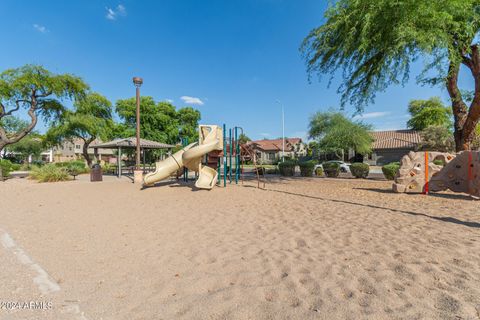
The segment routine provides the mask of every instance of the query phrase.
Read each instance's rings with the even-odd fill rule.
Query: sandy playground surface
[[[82,181],[48,184],[16,179],[0,184],[0,303],[0,319],[129,319],[476,319],[480,319],[480,202],[449,193],[433,196],[392,194],[389,182],[314,178],[270,181],[265,192],[254,188],[254,182],[211,191],[194,191],[188,186],[172,183],[140,191],[136,185],[111,178],[101,184]],[[44,302],[42,307],[21,308],[17,304],[25,301]]]

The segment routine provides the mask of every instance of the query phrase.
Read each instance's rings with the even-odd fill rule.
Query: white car
[[[350,170],[349,165],[342,161],[336,160],[330,160],[332,161],[327,161],[323,163],[338,163],[340,166],[340,172],[345,173],[350,172]],[[319,168],[319,167],[323,169],[323,168],[322,164],[317,164],[315,167],[315,169]]]

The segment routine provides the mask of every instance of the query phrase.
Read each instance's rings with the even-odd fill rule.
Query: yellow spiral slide
[[[195,184],[196,187],[202,189],[212,189],[218,181],[218,175],[217,171],[207,166],[202,166],[202,158],[210,152],[223,149],[223,133],[221,127],[214,125],[199,125],[199,131],[200,137],[199,142],[192,143],[178,151],[168,158],[156,163],[156,170],[144,176],[144,186],[151,186],[160,181],[169,177],[178,170],[183,167],[187,168],[194,171],[199,172],[199,176]]]

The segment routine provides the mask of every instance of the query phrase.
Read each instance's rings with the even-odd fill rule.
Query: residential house
[[[277,139],[273,140],[263,139],[264,140],[249,141],[248,144],[254,152],[255,159],[258,163],[267,164],[272,164],[277,162],[282,159],[283,139]],[[307,155],[307,151],[306,145],[303,143],[301,138],[285,138],[284,151],[284,156],[286,157],[295,158]]]
[[[74,160],[81,159],[83,160],[83,152],[84,140],[76,138],[72,140],[66,140],[58,146],[52,147],[53,158],[52,162],[61,162]],[[115,150],[109,149],[99,149],[98,158],[100,160],[106,161],[108,162],[111,157],[115,157]],[[93,160],[94,158],[94,149],[89,147],[87,151]],[[98,143],[101,143],[101,141],[97,139],[90,144],[91,145]]]
[[[374,141],[372,149],[372,153],[364,158],[364,162],[365,162],[371,165],[384,165],[392,162],[396,162],[400,161],[402,157],[412,151],[416,151],[420,146],[422,139],[418,131],[410,130],[391,130],[389,131],[374,131],[372,134]]]

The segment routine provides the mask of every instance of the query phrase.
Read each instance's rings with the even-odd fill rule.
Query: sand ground
[[[15,179],[0,184],[0,238],[0,301],[45,301],[53,304],[46,310],[0,309],[0,319],[129,319],[476,319],[480,319],[480,203],[465,196],[447,193],[432,196],[392,194],[389,182],[346,179],[296,178],[287,180],[271,179],[266,190],[256,190],[254,182],[209,191],[194,191],[187,185],[168,183],[140,191],[136,185],[112,179],[99,183],[81,181],[47,184]]]

